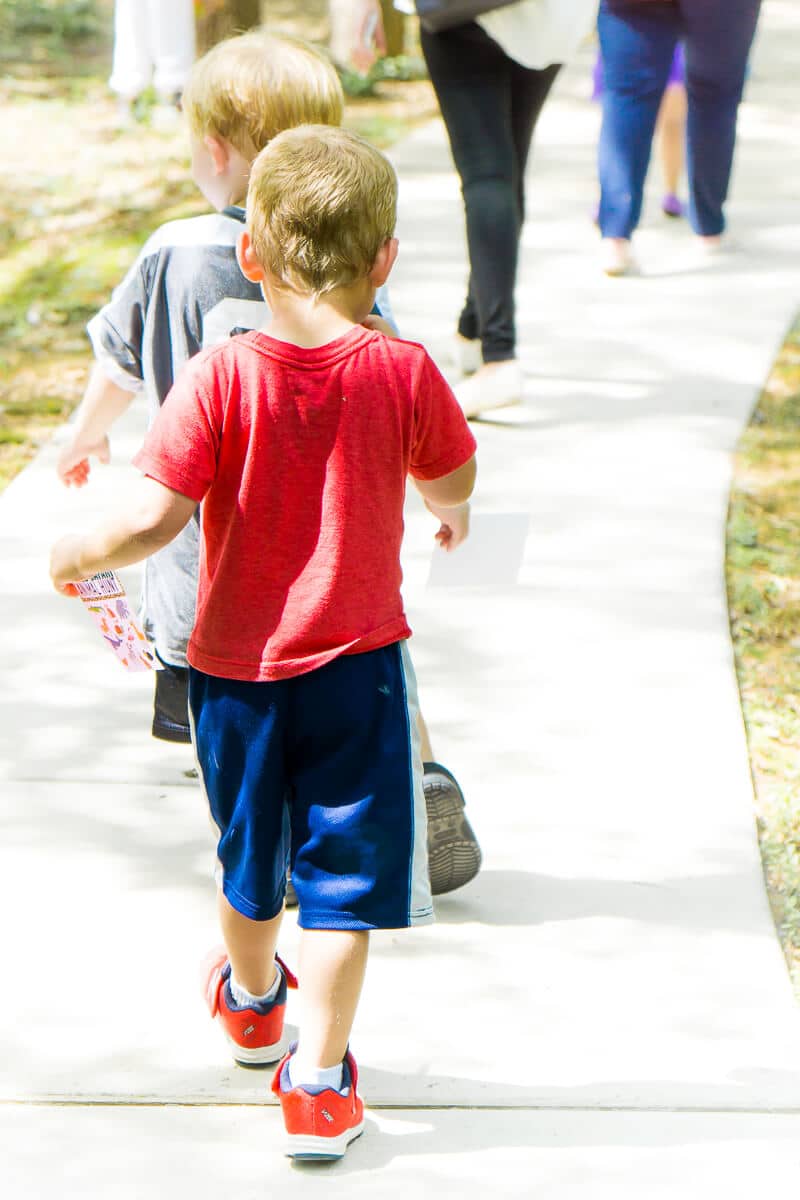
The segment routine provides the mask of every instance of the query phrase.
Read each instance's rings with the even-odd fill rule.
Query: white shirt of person
[[[510,58],[529,69],[543,69],[551,64],[568,62],[591,31],[597,18],[598,0],[519,0],[517,2],[478,16],[476,21]],[[395,8],[406,13],[414,13],[413,0],[395,0]]]

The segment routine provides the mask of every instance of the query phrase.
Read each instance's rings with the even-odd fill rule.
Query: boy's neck
[[[374,289],[366,280],[347,288],[339,288],[320,297],[315,297],[286,289],[265,289],[265,298],[271,310],[271,319],[264,328],[264,332],[277,339],[304,348],[314,348],[325,345],[343,336],[361,323],[371,311],[374,301]]]

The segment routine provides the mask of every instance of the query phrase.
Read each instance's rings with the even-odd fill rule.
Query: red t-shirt
[[[209,674],[244,680],[277,680],[310,671],[340,655],[379,648],[410,635],[400,593],[400,555],[406,476],[434,480],[464,465],[475,452],[476,442],[448,385],[421,346],[359,327],[319,348],[301,348],[254,331],[237,337],[195,357],[179,376],[134,462],[142,471],[168,487],[203,504],[197,615],[187,654],[190,664]]]

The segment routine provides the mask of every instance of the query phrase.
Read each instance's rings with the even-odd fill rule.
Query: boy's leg
[[[283,912],[270,920],[256,921],[244,916],[231,906],[220,889],[218,895],[218,914],[223,937],[231,966],[233,980],[253,996],[259,997],[269,992],[275,981],[276,976],[275,955]]]
[[[369,929],[403,928],[433,919],[424,838],[425,816],[415,675],[404,642],[357,655],[339,657],[319,669],[290,680],[293,704],[288,725],[286,763],[292,831],[293,875],[300,903],[301,948],[300,969],[302,1015],[298,1047],[281,1063],[272,1084],[281,1104],[291,1158],[339,1159],[363,1129],[363,1105],[358,1093],[358,1071],[348,1045],[367,962]]]
[[[155,647],[157,655],[164,668],[156,673],[153,736],[164,740],[187,743],[191,741],[189,717],[187,649],[195,618],[197,582],[197,565],[200,551],[199,518],[197,514],[170,544],[150,557],[144,565],[142,600],[144,630]]]
[[[285,1052],[284,1017],[287,986],[295,986],[294,976],[279,962],[275,971],[275,948],[282,914],[288,846],[283,765],[284,689],[280,684],[252,683],[209,676],[189,668],[189,696],[199,776],[220,834],[217,850],[220,873],[219,916],[227,949],[212,956],[207,963],[206,996],[212,1016],[219,1019],[237,1062],[254,1066],[276,1061]]]
[[[302,989],[299,994],[301,1010],[300,1037],[290,1070],[293,1084],[303,1083],[303,1069],[312,1068],[326,1069],[341,1064],[347,1052],[350,1035],[365,975],[369,944],[369,932],[362,930],[316,930],[306,929],[301,932],[299,967]]]
[[[297,987],[297,980],[275,953],[282,915],[260,921],[245,916],[234,909],[220,889],[218,896],[218,912],[225,946],[211,952],[206,961],[203,981],[207,1003],[213,1018],[217,1019],[230,1046],[234,1060],[243,1066],[256,1067],[276,1063],[286,1051],[287,1041],[284,1027],[287,987]]]
[[[299,1042],[280,1063],[271,1088],[280,1101],[287,1135],[286,1153],[294,1159],[333,1160],[343,1157],[349,1144],[363,1132],[363,1104],[357,1089],[358,1071],[349,1047],[349,1039],[364,980],[369,944],[368,930],[332,929],[302,929],[299,960],[301,1017]]]

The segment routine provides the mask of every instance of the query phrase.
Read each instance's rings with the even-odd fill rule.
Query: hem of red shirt
[[[412,633],[404,617],[393,621],[371,632],[345,644],[301,658],[253,663],[220,658],[204,652],[190,639],[187,651],[187,660],[193,668],[212,676],[251,682],[274,682],[298,676],[318,669],[342,655],[349,655],[369,652],[408,639]]]

